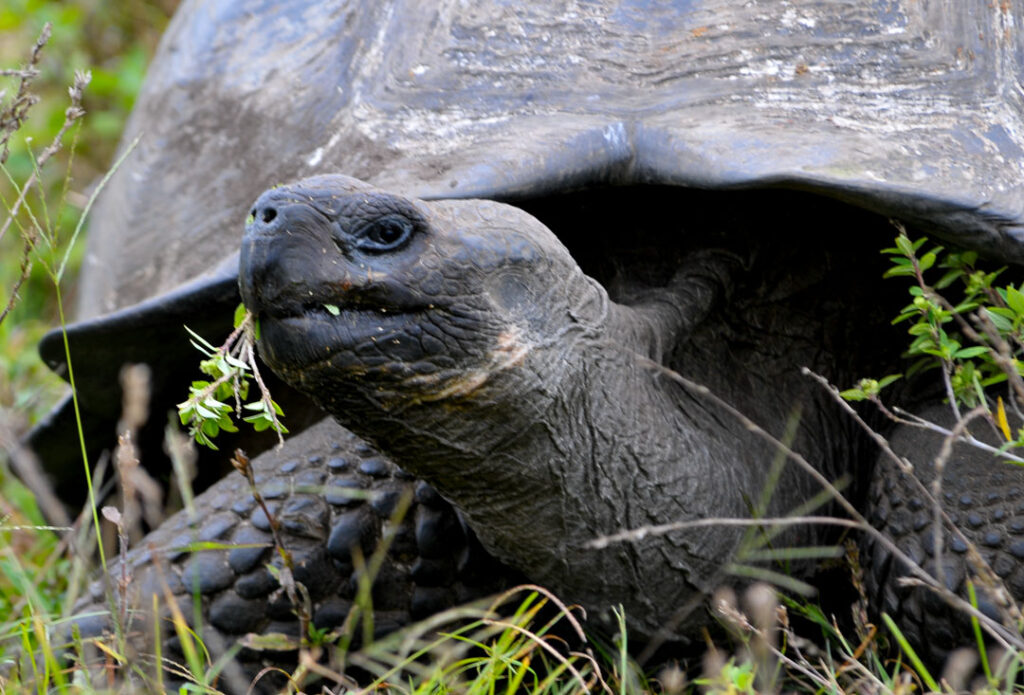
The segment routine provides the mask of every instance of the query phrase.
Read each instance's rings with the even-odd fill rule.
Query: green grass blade
[[[888,628],[893,635],[900,647],[912,664],[916,672],[924,682],[930,691],[937,692],[942,692],[939,686],[924,665],[920,658],[891,617],[887,613],[883,613],[882,618]]]

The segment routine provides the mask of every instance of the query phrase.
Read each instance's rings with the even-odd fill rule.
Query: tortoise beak
[[[309,305],[319,299],[325,285],[337,280],[337,269],[314,263],[312,259],[336,259],[338,250],[331,232],[340,203],[346,195],[375,190],[364,182],[341,175],[323,175],[306,179],[299,183],[270,189],[259,196],[252,208],[242,241],[239,260],[239,288],[245,305],[257,314],[294,315],[302,311],[302,303]]]
[[[257,200],[244,234],[239,257],[239,288],[244,303],[252,312],[277,316],[298,315],[324,286],[323,273],[316,271],[316,259],[336,257],[337,251],[331,235],[331,220],[328,213],[288,189],[275,189],[265,193]]]

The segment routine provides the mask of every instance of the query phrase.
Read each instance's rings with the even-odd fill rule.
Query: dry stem
[[[73,84],[69,89],[70,105],[65,111],[65,120],[49,145],[35,158],[33,171],[21,187],[12,181],[18,195],[8,209],[8,216],[0,225],[0,240],[4,237],[7,231],[18,215],[29,193],[38,183],[41,170],[52,156],[60,149],[64,136],[70,127],[86,113],[81,105],[83,93],[91,78],[90,72],[76,72]],[[18,91],[12,103],[0,113],[0,169],[9,155],[9,139],[21,126],[29,109],[38,100],[27,92],[33,78],[39,73],[36,69],[40,52],[50,37],[50,25],[46,24],[32,51],[29,65],[21,71],[5,71],[5,74],[19,74],[21,78]],[[32,224],[21,229],[23,244],[19,276],[13,287],[7,304],[0,314],[0,324],[10,313],[19,300],[19,293],[30,274],[32,265],[31,254],[39,240],[40,233],[45,233],[38,221],[33,220]]]

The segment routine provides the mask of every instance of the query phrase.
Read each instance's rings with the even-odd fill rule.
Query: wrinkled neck
[[[468,399],[413,406],[378,418],[382,425],[369,434],[407,470],[426,479],[461,510],[489,551],[533,578],[587,605],[606,605],[630,595],[631,613],[655,613],[657,598],[648,581],[666,582],[691,593],[720,568],[721,552],[736,541],[711,531],[687,540],[679,552],[692,570],[677,571],[627,544],[597,552],[585,545],[599,535],[672,520],[705,516],[710,499],[718,512],[731,517],[745,514],[743,496],[726,490],[740,477],[721,470],[724,461],[736,464],[734,444],[698,404],[679,405],[677,393],[646,365],[662,326],[647,313],[608,302],[603,309],[603,323],[570,333],[554,345],[528,351],[516,367],[495,373]],[[652,568],[637,575],[638,563],[650,563]]]

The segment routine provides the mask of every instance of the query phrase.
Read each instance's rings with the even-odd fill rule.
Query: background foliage
[[[6,219],[19,187],[30,177],[39,153],[48,146],[63,123],[75,72],[91,70],[92,79],[82,99],[87,114],[67,137],[64,148],[42,169],[42,186],[26,202],[34,214],[46,216],[59,231],[57,235],[65,247],[90,192],[112,161],[123,126],[142,82],[145,69],[177,0],[126,2],[118,0],[3,0],[0,4],[0,70],[23,68],[45,24],[51,23],[52,36],[40,56],[37,75],[29,91],[38,99],[9,143],[11,152],[0,172],[0,222]],[[32,613],[31,606],[40,614],[57,614],[68,580],[68,562],[60,551],[58,535],[29,525],[43,522],[31,495],[10,475],[5,455],[16,440],[56,402],[65,389],[63,382],[49,372],[37,356],[36,345],[44,332],[57,326],[57,293],[38,262],[19,292],[13,312],[0,324],[0,617],[0,633],[7,635],[14,629],[9,621]],[[19,226],[27,222],[24,213],[0,240],[0,307],[6,307],[21,273],[24,244]],[[78,262],[83,244],[79,241],[61,289],[66,306],[73,306]],[[0,110],[18,94],[19,79],[0,76]],[[9,639],[0,643],[0,691],[7,652],[12,643]]]
[[[87,114],[59,154],[43,171],[44,196],[30,199],[34,211],[44,210],[64,231],[61,238],[68,239],[89,192],[112,162],[120,133],[140,87],[146,67],[177,0],[126,1],[122,0],[4,0],[0,5],[0,69],[22,67],[45,22],[52,23],[52,38],[42,54],[32,92],[40,98],[20,131],[12,139],[6,174],[0,174],[0,207],[7,208],[15,195],[11,181],[24,182],[33,169],[33,155],[47,145],[62,123],[68,102],[67,91],[76,70],[91,70],[92,78],[83,101]],[[57,324],[53,287],[38,268],[21,290],[17,308],[0,326],[0,411],[13,421],[7,424],[17,433],[41,416],[57,398],[62,386],[49,374],[36,355],[35,345],[42,334]],[[22,241],[14,228],[0,240],[0,300],[5,306],[20,272]],[[74,306],[75,272],[83,243],[73,251],[73,266],[64,283],[65,306]],[[10,98],[17,92],[17,80],[0,77],[0,90]],[[66,174],[70,176],[66,194],[62,194]]]

